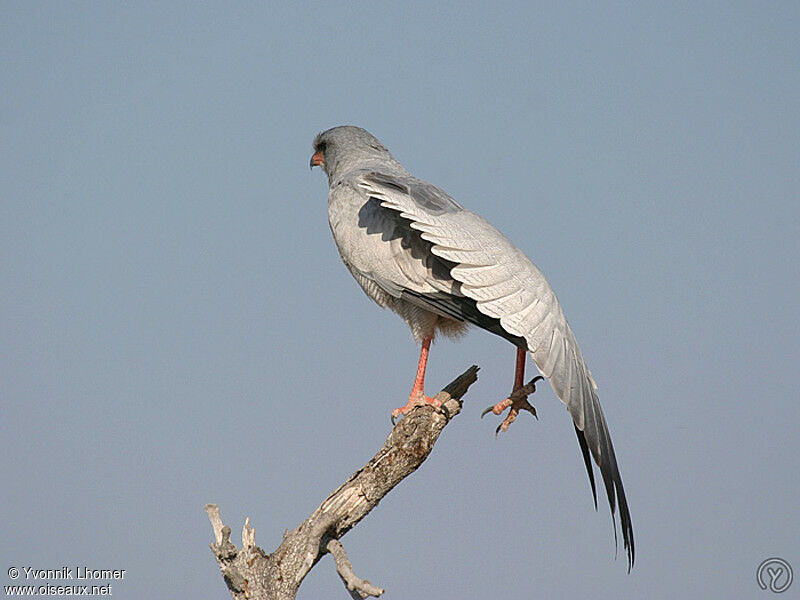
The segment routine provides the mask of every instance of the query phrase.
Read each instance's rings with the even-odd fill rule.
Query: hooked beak
[[[309,164],[311,170],[315,166],[320,166],[324,165],[324,157],[322,151],[316,151],[312,156]]]

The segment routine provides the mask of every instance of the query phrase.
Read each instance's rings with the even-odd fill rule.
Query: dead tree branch
[[[427,458],[440,434],[450,419],[460,412],[461,398],[477,379],[478,366],[472,366],[437,394],[436,399],[443,403],[439,410],[429,405],[418,407],[408,413],[392,430],[383,446],[373,458],[326,498],[318,508],[296,529],[286,532],[280,546],[269,555],[255,545],[255,532],[247,518],[244,526],[240,551],[230,540],[231,529],[223,524],[217,505],[209,504],[206,508],[216,540],[210,546],[234,600],[293,600],[302,581],[307,574],[325,554],[332,553],[337,570],[351,597],[358,599],[380,596],[384,590],[357,576],[339,540],[368,514],[391,489],[416,470]]]

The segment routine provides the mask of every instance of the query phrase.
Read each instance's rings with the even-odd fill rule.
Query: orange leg
[[[422,343],[416,376],[409,399],[410,402],[423,399],[425,398],[424,393],[424,381],[429,353],[432,338],[427,336]]]
[[[430,404],[437,407],[441,405],[440,401],[431,398],[424,395],[424,382],[432,335],[424,339],[422,344],[416,377],[410,394],[408,403],[404,406],[393,410],[391,414],[393,419],[406,413],[413,408],[420,405]]]

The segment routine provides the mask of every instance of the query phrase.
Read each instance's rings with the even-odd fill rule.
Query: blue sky
[[[357,573],[388,589],[386,597],[502,598],[573,597],[621,598],[738,597],[758,594],[754,570],[763,559],[778,555],[800,569],[797,359],[800,238],[799,8],[793,3],[679,3],[337,4],[44,3],[4,2],[0,22],[0,406],[2,585],[11,566],[127,569],[114,597],[228,597],[207,544],[214,538],[202,507],[216,501],[236,538],[247,515],[267,552],[379,447],[389,430],[389,412],[408,396],[418,352],[405,324],[369,301],[339,262],[326,221],[326,179],[307,167],[315,133],[346,122],[370,129],[415,174],[437,185],[504,231],[544,271],[558,294],[597,382],[628,495],[637,540],[637,563],[630,576],[614,553],[610,516],[603,505],[596,514],[569,417],[549,387],[537,392],[538,423],[524,416],[500,439],[479,412],[508,393],[514,368],[514,347],[481,331],[432,347],[427,392],[434,392],[473,362],[483,367],[461,416],[448,427],[428,461],[343,540]],[[302,585],[299,598],[346,597],[330,559],[323,560]]]

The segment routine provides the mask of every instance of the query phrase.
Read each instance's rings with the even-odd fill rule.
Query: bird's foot
[[[508,408],[510,408],[509,412],[505,418],[497,428],[494,434],[498,435],[501,431],[505,432],[516,419],[521,409],[529,412],[538,419],[535,407],[528,402],[527,397],[536,391],[536,382],[544,378],[538,375],[529,382],[513,391],[509,397],[502,401],[485,409],[481,415],[481,419],[490,412],[496,415],[500,415]]]
[[[417,406],[431,405],[437,408],[442,407],[442,402],[434,398],[428,397],[421,393],[417,394],[413,394],[409,397],[409,401],[405,406],[394,409],[391,413],[391,420],[393,425],[396,424],[398,417],[404,415]]]

